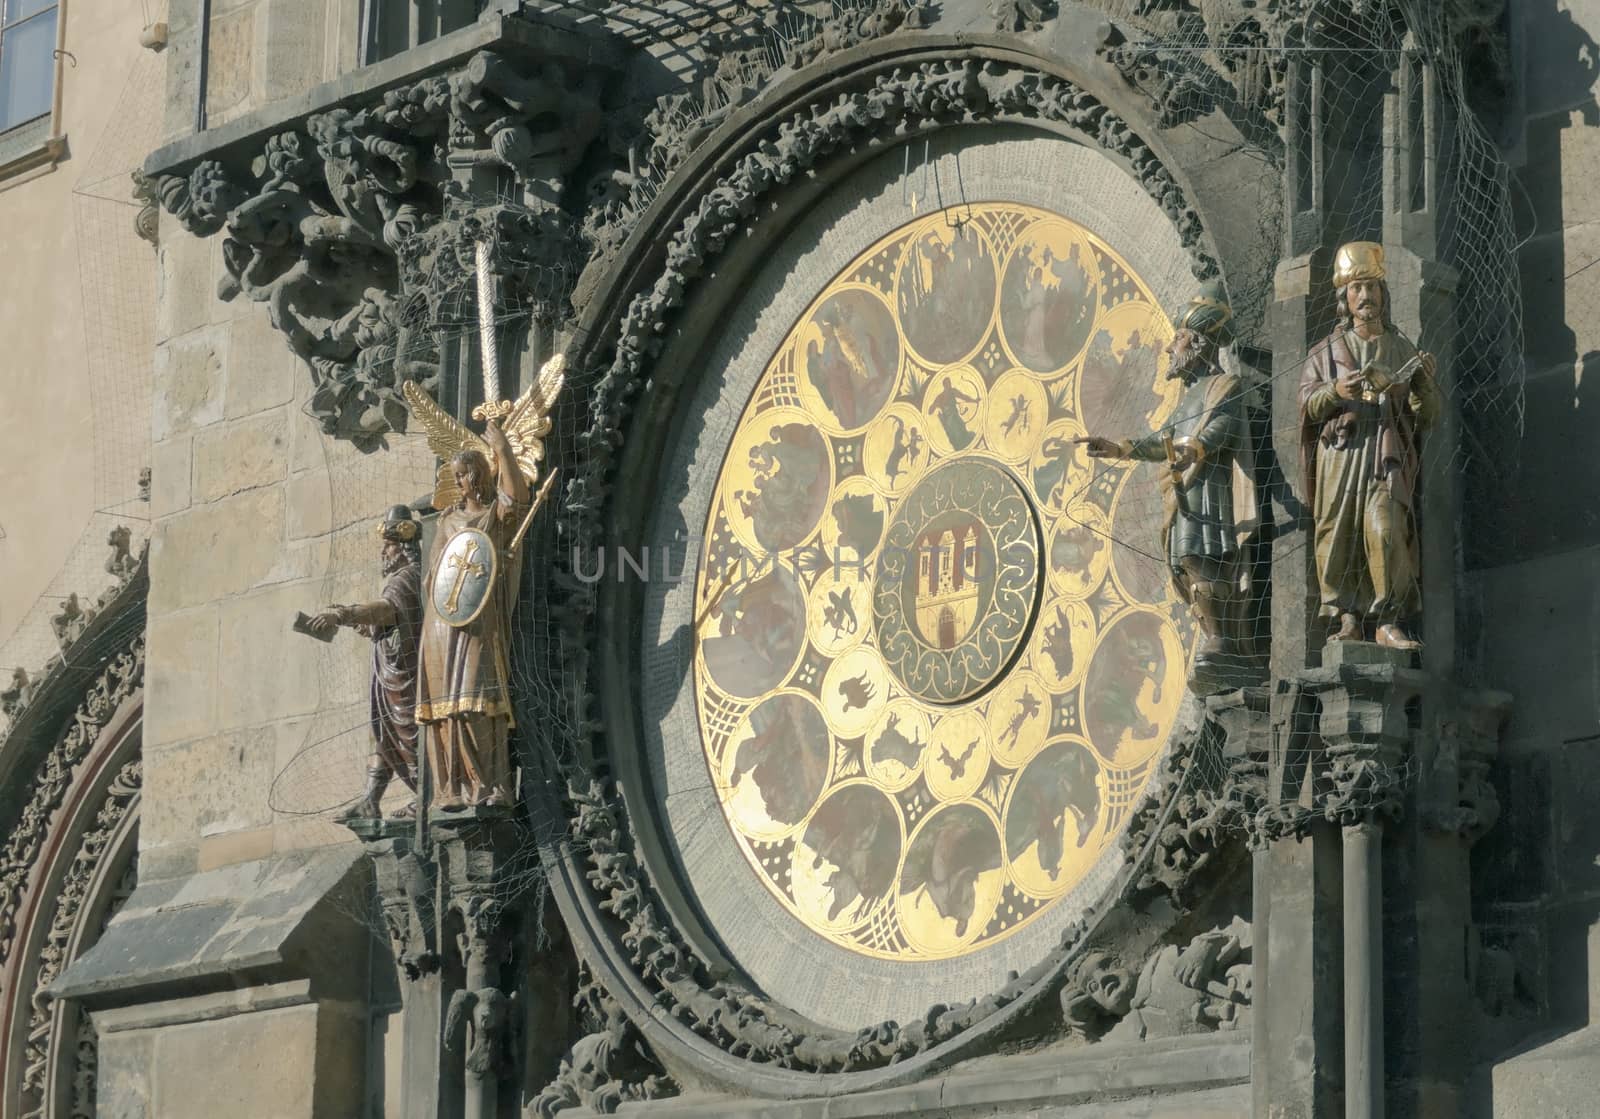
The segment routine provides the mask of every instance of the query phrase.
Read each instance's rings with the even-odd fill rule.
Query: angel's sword
[[[500,391],[497,347],[494,328],[494,278],[491,271],[490,248],[487,242],[479,240],[475,245],[476,283],[482,383],[484,392],[484,411],[493,415],[500,404]]]

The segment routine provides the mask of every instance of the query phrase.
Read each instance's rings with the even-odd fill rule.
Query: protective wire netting
[[[565,317],[564,299],[585,265],[594,237],[569,238],[564,252],[531,254],[516,233],[518,214],[541,203],[503,181],[492,197],[455,196],[453,215],[466,219],[454,244],[417,246],[404,261],[413,295],[402,315],[410,329],[379,358],[373,378],[416,379],[454,416],[467,416],[485,397],[482,379],[483,322],[473,256],[482,243],[506,280],[495,280],[490,318],[503,400],[514,400],[532,385],[556,346],[547,324]],[[809,43],[828,15],[871,8],[870,0],[841,0],[831,4],[588,5],[638,46],[679,64],[684,83],[656,102],[625,198],[605,216],[613,220],[639,214],[650,204],[677,163],[649,138],[672,130],[703,135]],[[353,628],[343,628],[326,644],[306,638],[307,717],[287,732],[268,797],[281,827],[308,843],[337,843],[350,834],[338,818],[366,795],[369,773],[391,768],[375,760],[370,704],[374,639]],[[426,594],[437,513],[431,506],[435,462],[414,416],[405,435],[387,435],[382,449],[372,454],[318,435],[308,406],[296,434],[294,470],[311,481],[319,468],[326,471],[330,531],[301,546],[327,550],[323,601],[300,607],[309,616],[328,605],[372,603],[384,593],[379,527],[393,504],[409,505],[422,525],[420,564]],[[538,575],[555,567],[566,478],[557,478],[520,547],[522,589],[510,629],[508,672],[516,727],[511,736],[512,759],[524,783],[574,772],[585,731],[558,632],[565,595]],[[546,468],[576,462],[587,400],[604,367],[569,365],[546,444]],[[505,860],[494,891],[505,901],[524,896],[538,909],[546,897],[537,848],[550,838],[526,828],[521,845]],[[382,813],[409,817],[414,795],[397,774],[380,777]],[[377,926],[378,912],[364,903],[350,914]],[[368,631],[393,644],[393,629]],[[451,817],[429,812],[429,823]]]
[[[319,702],[273,779],[269,802],[276,813],[310,841],[335,842],[350,835],[338,818],[372,789],[371,774],[378,772],[382,813],[414,820],[416,797],[397,767],[378,758],[372,713],[375,663],[399,671],[401,646],[417,646],[423,625],[419,597],[397,597],[382,555],[385,540],[380,530],[400,505],[419,530],[409,561],[417,566],[421,596],[430,593],[441,511],[432,507],[437,459],[428,444],[426,426],[413,415],[406,433],[386,435],[383,448],[371,454],[319,435],[308,409],[302,420],[306,446],[319,447],[308,480],[325,470],[330,532],[316,544],[327,549],[323,600],[302,605],[307,616],[330,606],[410,601],[409,620],[392,625],[344,627],[326,644],[305,638]],[[565,256],[525,258],[521,242],[493,214],[520,210],[528,200],[504,187],[496,196],[476,202],[459,201],[463,233],[435,254],[418,254],[413,298],[405,313],[410,331],[383,353],[374,375],[417,380],[452,416],[467,417],[487,398],[482,372],[485,331],[492,340],[501,400],[516,401],[534,385],[554,346],[539,324],[554,321],[558,294],[567,291],[586,260],[578,246]],[[570,749],[577,736],[563,695],[548,593],[536,572],[544,570],[563,491],[558,475],[514,551],[508,546],[498,553],[501,564],[513,555],[520,566],[520,592],[513,610],[506,664],[515,726],[511,733],[513,764],[526,782],[547,769],[551,753]],[[530,895],[536,911],[544,902],[537,836],[523,828],[519,845],[504,856],[491,893],[507,902]],[[573,460],[577,429],[572,398],[585,390],[583,372],[570,367],[534,492],[548,480],[551,467]],[[461,817],[440,791],[437,753],[417,753],[430,772],[409,771],[428,793],[425,836]],[[495,278],[486,324],[473,262],[480,244],[513,281]],[[433,730],[419,725],[417,743],[426,744]],[[376,922],[376,908],[352,914]],[[469,418],[466,427],[481,434],[483,423]]]
[[[1481,485],[1489,449],[1515,445],[1523,419],[1520,285],[1507,168],[1473,105],[1497,66],[1482,27],[1464,27],[1452,5],[1406,0],[1398,4],[1325,5],[1287,40],[1278,26],[1237,11],[1231,20],[1139,8],[1127,14],[1132,31],[1108,51],[1132,84],[1153,98],[1161,122],[1211,138],[1224,114],[1262,162],[1262,239],[1282,255],[1251,272],[1226,276],[1233,319],[1201,355],[1176,407],[1164,415],[1159,387],[1183,362],[1157,345],[1104,336],[1103,372],[1131,386],[1113,400],[1102,436],[1125,441],[1087,465],[1084,530],[1108,541],[1120,570],[1143,568],[1146,595],[1161,587],[1189,603],[1192,688],[1202,694],[1267,683],[1272,595],[1290,595],[1303,572],[1314,617],[1309,644],[1324,664],[1412,663],[1420,655],[1423,531],[1454,519],[1460,489]],[[1282,737],[1288,770],[1309,770],[1305,812],[1339,780],[1315,731],[1314,703]],[[1354,811],[1411,783],[1413,758],[1386,754],[1339,803]],[[1218,792],[1229,780],[1220,751],[1198,750],[1188,758],[1186,782]],[[1427,551],[1428,563],[1458,564],[1449,539]],[[1360,246],[1336,255],[1336,247],[1361,241],[1382,245],[1382,256]],[[1165,308],[1177,328],[1192,308]],[[1193,321],[1208,330],[1218,318],[1200,310]],[[1383,644],[1406,646],[1397,654],[1373,651]]]
[[[134,197],[133,173],[156,142],[160,121],[161,63],[156,56],[142,51],[132,64],[117,101],[98,137],[83,145],[84,159],[63,165],[62,171],[76,171],[70,194],[71,254],[58,263],[75,275],[90,419],[84,450],[93,470],[92,506],[81,534],[37,600],[17,621],[0,648],[0,689],[20,685],[18,670],[35,682],[50,659],[71,652],[63,647],[90,622],[103,596],[130,572],[149,535],[148,470],[152,456],[150,422],[156,280],[154,248],[136,232],[135,220],[144,205]],[[2,545],[21,549],[29,535],[26,526],[12,525],[13,537]],[[7,717],[0,713],[0,733]]]
[[[1138,58],[1124,70],[1155,99],[1164,124],[1211,135],[1226,112],[1262,171],[1243,187],[1258,193],[1259,241],[1305,259],[1311,296],[1302,352],[1289,354],[1267,328],[1280,276],[1273,259],[1227,279],[1232,335],[1217,353],[1201,348],[1203,375],[1168,380],[1176,361],[1164,351],[1186,307],[1161,308],[1169,320],[1140,335],[1112,327],[1091,332],[1078,373],[1096,384],[1095,426],[1083,430],[1117,447],[1077,446],[1068,507],[1081,510],[1082,537],[1051,549],[1052,565],[1082,564],[1090,577],[1103,551],[1116,556],[1121,593],[1135,603],[1171,606],[1198,690],[1209,692],[1266,683],[1272,572],[1294,564],[1330,570],[1331,626],[1372,643],[1382,625],[1398,627],[1391,637],[1417,637],[1414,573],[1420,504],[1410,480],[1435,488],[1461,476],[1486,444],[1521,428],[1521,317],[1505,166],[1468,101],[1465,48],[1436,6],[1417,1],[1344,10],[1304,39],[1277,41],[1253,19],[1235,22],[1222,37],[1205,20],[1118,12],[1138,34],[1122,46]],[[1347,340],[1358,366],[1376,371],[1348,402],[1366,428],[1350,437],[1368,447],[1384,406],[1404,415],[1433,411],[1433,434],[1394,452],[1403,467],[1392,480],[1358,466],[1335,480],[1347,483],[1343,560],[1316,559],[1317,535],[1298,460],[1303,425],[1296,406],[1308,357],[1318,341],[1340,330],[1332,283],[1334,245],[1358,240],[1389,244],[1388,308],[1415,335],[1421,301],[1402,243],[1447,266],[1448,311],[1430,314],[1422,347],[1437,356],[1438,374],[1414,376],[1408,350]],[[634,30],[650,50],[706,39],[722,46],[677,92],[659,99],[646,123],[649,136],[705,133],[779,68],[804,58],[825,17],[871,6],[858,0],[826,6],[733,5],[715,19],[700,4],[684,8],[596,5],[597,18],[657,19]],[[556,568],[564,487],[560,479],[528,531],[509,662],[517,726],[511,742],[524,782],[570,772],[595,713],[578,710],[557,632],[565,592],[535,574]],[[359,797],[373,738],[367,721],[372,641],[344,629],[330,644],[314,646],[314,683],[321,696],[273,780],[273,809],[332,842],[345,833],[332,817]],[[374,455],[323,438],[331,531],[306,546],[327,548],[326,603],[375,600],[383,585],[376,528],[391,504],[426,508],[435,462],[416,423]],[[388,360],[456,369],[431,383],[432,394],[458,416],[482,399],[478,288],[459,255],[434,257],[408,345]],[[504,399],[531,385],[554,343],[538,326],[586,262],[576,251],[570,258],[521,262],[522,282],[497,288],[492,320]],[[569,367],[546,462],[574,462],[587,400],[602,367]],[[673,172],[684,145],[643,144],[613,216],[641,213]],[[507,898],[537,888],[541,877],[532,834],[500,880]],[[1217,789],[1228,780],[1219,752],[1197,752],[1185,780]],[[1374,789],[1409,783],[1409,760],[1396,757]],[[475,227],[497,254],[517,251],[489,220]],[[1366,544],[1387,534],[1375,547],[1387,564],[1375,587]],[[392,812],[412,796],[392,779],[383,808]],[[1208,542],[1188,564],[1172,539]],[[507,190],[481,207],[518,207],[526,200]],[[1383,373],[1394,374],[1387,407],[1380,399]]]

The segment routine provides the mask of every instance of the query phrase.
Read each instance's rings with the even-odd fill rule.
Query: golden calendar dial
[[[1125,532],[1157,537],[1159,509],[1128,470],[1088,459],[1074,437],[1134,418],[1135,434],[1162,426],[1177,405],[1178,386],[1163,377],[1172,325],[1126,260],[1085,227],[1023,204],[987,203],[958,225],[940,213],[904,226],[862,253],[810,304],[771,359],[742,415],[716,482],[696,582],[695,700],[707,762],[726,821],[755,873],[793,915],[828,941],[879,959],[940,959],[975,951],[1037,919],[1113,850],[1128,813],[1144,792],[1179,713],[1187,654],[1185,613],[1143,558],[1113,545]]]

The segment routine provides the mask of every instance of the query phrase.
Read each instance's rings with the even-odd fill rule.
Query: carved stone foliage
[[[158,222],[160,206],[156,181],[137,168],[131,174],[132,181],[131,196],[140,207],[134,219],[134,228],[137,235],[154,246],[159,245],[159,227]]]
[[[587,554],[600,542],[612,472],[635,392],[649,374],[653,359],[690,289],[734,235],[745,228],[764,196],[809,173],[836,152],[862,150],[925,129],[954,124],[1011,121],[1049,122],[1073,131],[1118,158],[1172,220],[1201,277],[1213,275],[1218,266],[1202,247],[1202,225],[1178,184],[1130,127],[1088,93],[1059,78],[1009,63],[968,58],[926,62],[863,75],[860,87],[777,120],[735,157],[666,243],[664,268],[651,286],[634,296],[616,330],[611,364],[594,379],[589,430],[581,435],[561,525],[574,555]],[[936,1005],[912,1023],[883,1022],[851,1033],[799,1021],[731,978],[714,977],[661,912],[646,870],[637,857],[621,798],[575,764],[567,776],[572,848],[586,861],[588,885],[637,974],[654,993],[660,1009],[730,1055],[782,1068],[820,1072],[848,1072],[889,1066],[959,1037],[1061,978],[1086,928],[1081,922],[1064,929],[1057,951],[984,998],[956,1006]],[[592,590],[564,568],[566,549],[557,566],[567,665],[580,681],[591,658],[596,601]],[[576,721],[593,733],[602,729],[586,715],[591,700],[580,698]]]
[[[367,850],[372,855],[379,902],[390,937],[396,961],[407,979],[414,980],[438,970],[440,959],[437,937],[437,903],[432,872],[428,863],[418,856],[409,836],[368,841]]]
[[[606,139],[619,168],[592,179],[584,221],[585,238],[594,249],[590,268],[602,270],[670,176],[707,137],[765,89],[780,71],[812,67],[838,52],[893,33],[928,28],[934,17],[934,6],[924,0],[872,0],[835,6],[819,15],[798,6],[770,12],[767,26],[758,34],[741,37],[707,35],[701,42],[705,71],[696,88],[663,94],[650,105],[614,115]],[[1023,0],[1025,4],[1054,6],[1052,0]]]
[[[262,302],[292,350],[310,365],[316,388],[309,407],[326,431],[370,449],[389,431],[404,431],[408,413],[398,387],[409,378],[431,387],[437,377],[438,333],[458,329],[475,242],[487,239],[496,249],[494,265],[503,277],[533,278],[535,315],[563,310],[577,255],[577,222],[566,210],[569,182],[602,125],[602,69],[554,56],[526,64],[483,50],[457,71],[388,91],[372,103],[311,114],[300,126],[270,136],[244,167],[211,160],[157,182],[162,206],[192,235],[225,234],[219,297]],[[499,293],[505,305],[528,309],[512,288]]]
[[[113,659],[99,679],[92,684],[68,722],[67,729],[47,754],[30,784],[28,798],[0,856],[0,962],[9,957],[17,930],[15,924],[23,893],[54,818],[72,783],[76,767],[87,755],[102,730],[125,700],[142,687],[146,645],[141,631],[124,652]]]
[[[872,0],[871,3],[855,6],[837,6],[830,16],[822,20],[812,34],[797,39],[788,63],[795,68],[806,66],[830,54],[891,33],[901,28],[916,29],[925,27],[932,21],[931,5],[921,0]]]
[[[991,0],[990,10],[998,30],[1012,32],[1037,31],[1056,18],[1060,11],[1056,0]]]
[[[1439,720],[1435,741],[1433,764],[1424,782],[1431,795],[1427,799],[1422,822],[1432,830],[1453,834],[1469,845],[1476,843],[1498,820],[1502,808],[1489,772],[1497,755],[1500,728],[1509,711],[1510,697],[1504,693],[1488,691],[1462,694],[1447,716]]]
[[[1135,29],[1127,36],[1109,24],[1099,51],[1129,85],[1149,98],[1157,122],[1163,129],[1189,123],[1220,110],[1250,143],[1275,156],[1281,152],[1284,96],[1287,69],[1283,24],[1270,24],[1274,31],[1264,28],[1257,12],[1247,9],[1232,10],[1221,4],[1197,36],[1193,30],[1171,37],[1152,36]]]
[[[77,1061],[73,1083],[73,1115],[93,1116],[95,1048],[92,1025],[86,1040],[83,1031],[88,1019],[81,1010],[64,1016],[56,1015],[47,989],[69,961],[68,952],[89,907],[91,887],[101,871],[113,839],[136,804],[142,781],[142,760],[136,757],[126,762],[112,780],[95,818],[80,842],[59,891],[35,972],[22,1068],[23,1116],[44,1116],[43,1094],[52,1053],[70,1051]],[[130,874],[114,885],[113,908],[131,893],[136,869],[130,866]],[[73,1035],[70,1045],[56,1035],[63,1030]]]

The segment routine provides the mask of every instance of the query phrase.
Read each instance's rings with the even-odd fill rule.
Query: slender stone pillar
[[[461,1113],[465,1119],[495,1119],[502,1115],[501,1087],[513,1077],[517,1062],[512,1047],[514,1002],[503,988],[502,965],[511,953],[520,889],[507,875],[508,862],[521,846],[520,829],[504,809],[478,809],[471,812],[434,817],[436,857],[456,937],[456,953],[464,972],[460,991],[453,993],[445,1017],[444,1046],[459,1063],[462,1077]]]
[[[459,1114],[459,1076],[451,1071],[455,1064],[442,1047],[446,1007],[460,979],[442,966],[438,943],[436,866],[418,853],[426,849],[417,842],[410,823],[390,820],[354,821],[349,827],[362,839],[373,862],[375,884],[402,981],[402,1061],[405,1086],[399,1106],[402,1119],[452,1119]]]
[[[1384,1112],[1383,972],[1383,902],[1381,861],[1382,829],[1375,821],[1367,820],[1343,827],[1345,1086],[1347,1119],[1382,1119]]]

